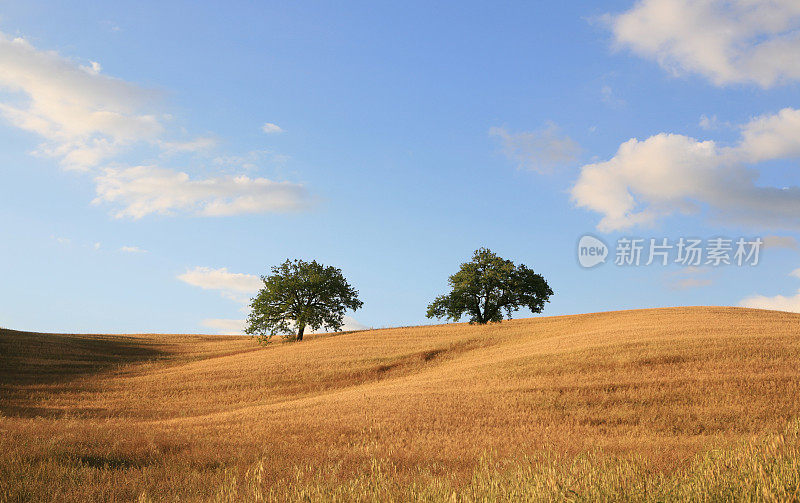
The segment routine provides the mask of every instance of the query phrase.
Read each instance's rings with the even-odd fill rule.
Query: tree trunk
[[[480,300],[478,300],[477,299],[475,308],[476,312],[476,320],[479,325],[485,324],[484,315],[481,311],[480,304]]]
[[[299,325],[298,330],[297,339],[295,340],[302,341],[303,339],[303,335],[305,327],[305,325]]]

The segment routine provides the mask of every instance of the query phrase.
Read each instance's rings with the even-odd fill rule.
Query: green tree
[[[325,266],[315,261],[307,262],[300,260],[288,260],[272,268],[270,276],[261,276],[264,286],[251,301],[251,311],[247,320],[246,333],[258,337],[260,341],[267,342],[273,335],[280,334],[289,339],[302,340],[306,327],[317,331],[321,326],[334,331],[340,331],[343,324],[344,313],[349,309],[354,311],[362,307],[363,302],[358,299],[358,292],[348,284],[340,269],[330,266]]]
[[[470,315],[469,323],[483,324],[502,321],[504,312],[510,320],[512,313],[525,306],[534,313],[540,313],[553,292],[543,277],[524,265],[515,265],[512,261],[501,258],[486,248],[476,250],[471,261],[461,265],[458,272],[449,277],[451,292],[436,298],[428,307],[427,318],[447,318],[457,322],[464,314]]]

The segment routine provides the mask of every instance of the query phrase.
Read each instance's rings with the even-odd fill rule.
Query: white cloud
[[[760,295],[756,295],[745,298],[740,302],[740,306],[752,308],[793,312],[800,312],[800,289],[794,296],[788,296],[778,295],[771,297]],[[793,277],[800,278],[800,268],[792,271],[789,275]]]
[[[180,280],[188,284],[208,290],[218,290],[222,296],[243,304],[248,303],[250,298],[255,295],[264,284],[258,276],[241,273],[231,273],[225,268],[216,269],[205,267],[195,267],[178,276]]]
[[[667,275],[668,280],[667,285],[671,290],[684,290],[709,286],[713,284],[713,280],[707,276],[711,273],[710,268],[704,267],[689,266],[680,269]]]
[[[184,152],[201,153],[213,148],[218,142],[212,135],[179,141],[169,139],[163,122],[169,117],[148,111],[153,103],[154,94],[122,80],[103,75],[101,65],[94,60],[82,65],[51,51],[38,50],[22,38],[10,38],[0,32],[0,92],[0,116],[16,127],[37,134],[42,140],[34,154],[57,158],[64,168],[91,171],[96,184],[96,203],[114,203],[114,216],[140,218],[151,213],[168,214],[183,212],[204,216],[218,216],[291,210],[302,207],[306,193],[303,185],[269,180],[265,178],[231,175],[193,179],[186,173],[163,166],[123,166],[117,160],[123,152],[131,153],[134,146],[156,148],[166,155]],[[225,166],[238,172],[257,168],[251,161],[248,165]]]
[[[96,179],[97,196],[93,203],[113,203],[123,207],[113,213],[116,218],[129,217],[138,219],[150,214],[171,214],[182,212],[205,216],[227,216],[240,214],[295,210],[302,209],[308,200],[304,186],[287,182],[277,182],[262,178],[251,178],[245,175],[198,179],[193,179],[186,173],[155,166],[137,166],[128,168],[107,168]]]
[[[698,122],[699,127],[707,131],[717,130],[723,128],[729,129],[730,128],[735,128],[735,126],[729,122],[725,121],[720,121],[716,115],[707,116],[702,114]]]
[[[736,83],[754,83],[766,88],[779,83],[800,80],[800,3],[795,0],[643,0],[636,3],[630,10],[609,19],[617,46],[628,48],[640,56],[657,61],[664,68],[674,74],[695,73],[702,75],[716,85]]]
[[[284,131],[281,127],[275,124],[271,123],[266,123],[262,126],[262,130],[264,133],[271,134],[283,133]]]
[[[100,63],[95,61],[90,61],[90,65],[88,66],[81,66],[81,68],[91,74],[97,75],[98,74],[102,71],[102,67]]]
[[[799,249],[800,245],[797,240],[793,237],[789,236],[783,236],[771,235],[763,237],[763,249],[778,248]]]
[[[216,269],[198,266],[177,277],[179,279],[191,285],[205,289],[233,291],[247,293],[255,293],[262,285],[262,281],[258,276],[241,273],[234,273],[228,272],[227,268]]]
[[[800,156],[800,109],[785,108],[773,115],[766,115],[755,118],[742,127],[742,141],[738,148],[738,152],[744,161],[754,163],[768,160]]]
[[[354,318],[345,314],[343,317],[343,324],[340,330],[345,332],[349,331],[354,331],[367,330],[369,327],[361,323]],[[322,328],[319,330],[315,331],[311,331],[308,333],[331,333],[329,330]]]
[[[504,155],[521,169],[525,169],[543,173],[550,173],[555,168],[575,161],[580,151],[580,146],[571,138],[563,134],[555,124],[549,122],[542,130],[511,133],[502,127],[491,127],[488,135],[500,138]]]
[[[345,331],[352,331],[367,330],[369,327],[357,321],[355,318],[345,315],[343,319],[344,323],[342,330]]]
[[[787,297],[780,295],[769,297],[761,295],[757,295],[746,298],[740,302],[740,306],[744,307],[762,309],[782,311],[792,312],[796,312],[800,313],[800,289],[796,295]]]
[[[354,318],[348,315],[344,315],[342,320],[343,324],[340,330],[344,332],[351,331],[367,330],[369,327],[361,323]],[[316,333],[333,333],[325,327],[322,327],[318,330],[311,330],[308,326],[304,333],[304,335]],[[292,321],[289,324],[291,330],[297,330]]]
[[[244,319],[206,319],[201,322],[205,326],[216,330],[219,335],[244,335],[244,329],[246,322]],[[365,330],[369,328],[348,315],[344,315],[343,322],[342,331],[354,331]],[[312,333],[330,333],[326,330],[320,330],[318,331],[306,331],[304,335],[308,335]]]
[[[612,88],[608,85],[604,85],[601,89],[601,97],[603,102],[610,106],[615,107],[619,107],[625,105],[625,101],[620,98],[616,96]]]
[[[708,286],[714,283],[711,279],[707,278],[684,278],[676,281],[672,284],[672,288],[679,290],[683,290]]]
[[[708,206],[714,216],[740,224],[777,228],[800,228],[800,187],[770,187],[757,184],[759,170],[749,165],[767,161],[800,156],[800,110],[787,108],[774,115],[758,117],[741,127],[742,134],[739,143],[731,147],[720,146],[713,141],[701,141],[684,135],[661,133],[643,140],[631,139],[621,145],[614,157],[607,161],[583,166],[579,177],[571,192],[574,204],[603,214],[597,228],[605,232],[652,224],[661,217],[675,213],[696,213],[704,206]]]
[[[705,115],[702,115],[699,120],[698,124],[701,128],[705,130],[709,130],[716,129],[718,121],[716,115],[709,117]]]
[[[739,129],[736,125],[728,121],[720,121],[716,115],[709,116],[702,114],[698,122],[698,126],[702,129],[709,131],[724,129]]]
[[[157,117],[142,111],[154,95],[121,80],[102,75],[100,63],[90,62],[90,66],[81,66],[53,52],[38,50],[22,38],[10,38],[0,32],[0,88],[10,93],[0,102],[0,115],[16,127],[38,134],[44,141],[37,150],[38,154],[59,158],[64,168],[87,169],[113,156],[123,148],[139,141],[155,139],[164,129]]]
[[[99,250],[101,248],[101,244],[100,242],[96,242],[93,245],[93,247],[95,250]]]
[[[202,325],[214,329],[219,335],[244,335],[245,320],[241,319],[206,319],[202,321]]]
[[[136,246],[122,246],[119,250],[125,253],[147,253],[147,250],[145,250]]]

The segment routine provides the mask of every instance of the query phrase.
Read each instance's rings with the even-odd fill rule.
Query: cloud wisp
[[[147,253],[147,250],[141,248],[137,246],[122,246],[121,248],[120,246],[120,251],[124,253],[139,254]]]
[[[277,134],[282,133],[284,132],[283,128],[282,128],[276,124],[267,122],[262,127],[262,131],[267,134]]]
[[[197,266],[176,277],[180,280],[190,285],[204,289],[217,291],[224,297],[242,304],[247,304],[250,298],[255,295],[263,285],[262,281],[258,276],[241,273],[231,273],[225,267],[217,269]]]
[[[763,249],[791,249],[796,250],[800,249],[800,244],[793,236],[786,236],[771,235],[763,237]]]
[[[571,138],[561,132],[560,128],[553,123],[549,123],[541,130],[513,133],[502,127],[491,127],[488,135],[498,138],[504,155],[519,168],[545,174],[550,173],[555,169],[575,162],[580,151],[580,146]]]
[[[112,214],[118,218],[128,217],[138,219],[151,214],[171,215],[180,212],[203,216],[227,216],[250,213],[279,212],[302,209],[307,198],[307,191],[303,185],[286,182],[275,182],[265,178],[251,178],[245,175],[192,179],[187,173],[155,166],[137,166],[123,169],[107,168],[95,179],[97,195],[93,204],[115,203],[121,208]]]
[[[667,275],[667,287],[673,290],[686,290],[711,286],[714,282],[709,276],[711,272],[711,268],[690,266]]]

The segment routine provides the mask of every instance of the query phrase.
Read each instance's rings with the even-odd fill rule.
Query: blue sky
[[[678,305],[742,305],[800,311],[798,160],[800,156],[800,8],[792,2],[646,0],[642,2],[455,2],[351,3],[309,2],[169,2],[103,3],[88,9],[81,2],[5,2],[0,17],[0,326],[30,330],[84,332],[236,332],[258,276],[286,258],[315,259],[341,268],[365,303],[348,325],[377,327],[425,323],[426,304],[446,290],[446,277],[483,245],[544,275],[556,292],[544,315]],[[766,243],[756,267],[615,266],[614,243],[624,236],[645,238],[762,238]],[[576,242],[589,232],[610,246],[612,258],[595,268],[583,269],[577,261]]]

